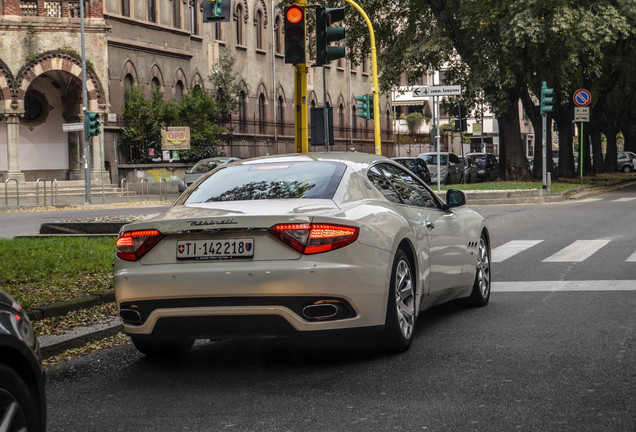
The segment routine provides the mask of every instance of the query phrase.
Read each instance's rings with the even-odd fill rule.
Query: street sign
[[[579,107],[585,107],[589,105],[591,101],[591,94],[588,90],[584,89],[580,89],[574,92],[573,99],[574,103]]]
[[[588,107],[575,107],[574,116],[574,122],[589,122],[590,114],[590,108]]]
[[[79,122],[77,123],[67,123],[62,125],[63,127],[63,132],[82,131],[84,127],[84,123],[83,122]]]
[[[419,86],[413,87],[412,92],[412,97],[420,97],[443,96],[452,96],[461,94],[461,85],[454,85],[450,86]]]

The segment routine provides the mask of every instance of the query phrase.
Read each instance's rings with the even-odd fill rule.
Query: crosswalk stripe
[[[636,291],[636,280],[587,280],[583,281],[533,281],[511,282],[493,282],[490,289],[494,292],[548,292],[597,291]]]
[[[636,200],[636,197],[624,197],[626,198],[621,198],[613,200],[611,201],[614,202],[628,202]]]
[[[597,198],[589,198],[578,200],[575,202],[584,203],[589,202],[593,202],[603,200],[603,198],[599,197],[595,197]]]
[[[506,243],[496,248],[491,251],[491,262],[501,262],[513,256],[542,242],[544,240],[514,240]]]
[[[578,240],[544,260],[541,262],[581,262],[588,258],[597,251],[609,243],[611,240]]]

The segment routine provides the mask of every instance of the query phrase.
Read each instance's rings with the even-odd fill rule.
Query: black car
[[[44,431],[46,427],[46,409],[44,376],[41,365],[41,360],[38,341],[25,311],[7,294],[0,289],[0,430],[17,431]]]
[[[424,160],[420,158],[414,157],[394,157],[392,159],[404,166],[414,173],[428,185],[431,185],[431,176],[428,168]]]
[[[470,153],[465,156],[471,157],[475,162],[478,168],[478,177],[479,181],[487,181],[496,180],[499,175],[499,164],[496,157],[492,154],[484,153]]]

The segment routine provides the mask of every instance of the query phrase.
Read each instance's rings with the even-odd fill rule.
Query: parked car
[[[193,183],[204,174],[222,165],[238,160],[240,158],[232,157],[215,157],[213,158],[207,158],[200,160],[186,172],[184,178],[179,181],[178,186],[179,193],[183,192]]]
[[[479,181],[489,181],[496,180],[499,175],[499,164],[497,158],[493,154],[483,153],[470,153],[465,156],[473,158],[478,168],[478,175]]]
[[[630,172],[636,170],[636,154],[632,152],[624,151],[617,153],[617,171]]]
[[[28,318],[25,312],[18,303],[5,292],[0,289],[0,430],[15,431],[44,431],[46,427],[46,404],[44,379],[38,342]]]
[[[431,176],[427,165],[423,159],[415,157],[394,157],[392,159],[404,166],[414,173],[427,184],[431,186]]]
[[[473,158],[466,156],[459,159],[463,162],[462,163],[464,168],[463,169],[462,183],[473,183],[478,181],[478,168]]]
[[[447,184],[460,183],[463,175],[463,166],[459,157],[455,153],[440,152],[439,165],[440,173],[439,177],[442,184]],[[430,172],[432,183],[437,183],[438,171],[438,152],[429,152],[418,155],[418,157],[424,160],[427,165]]]
[[[228,164],[203,176],[162,214],[123,226],[117,239],[114,278],[116,299],[125,332],[138,350],[150,356],[189,351],[195,339],[225,338],[240,335],[324,335],[354,330],[367,332],[378,345],[395,353],[409,348],[419,313],[436,304],[463,297],[470,306],[485,306],[489,300],[491,279],[489,230],[483,217],[465,205],[465,194],[458,190],[448,190],[445,202],[409,170],[389,158],[372,154],[330,152],[260,157]]]

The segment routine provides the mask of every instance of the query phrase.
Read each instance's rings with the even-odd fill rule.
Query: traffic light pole
[[[297,65],[295,68],[295,90],[294,95],[295,113],[295,137],[296,153],[305,153],[309,151],[308,144],[308,126],[307,103],[307,65],[303,63]]]
[[[91,204],[90,159],[90,152],[88,126],[88,117],[86,75],[85,44],[84,10],[84,2],[80,1],[81,46],[82,85],[82,108],[84,131],[84,155],[85,177],[85,201],[87,204]]]
[[[366,22],[370,33],[370,37],[372,64],[372,84],[374,123],[374,131],[375,153],[377,155],[381,155],[381,141],[380,120],[379,101],[378,82],[377,61],[377,57],[374,32],[371,22],[364,10],[356,3],[352,0],[344,0],[350,4],[362,15]]]

